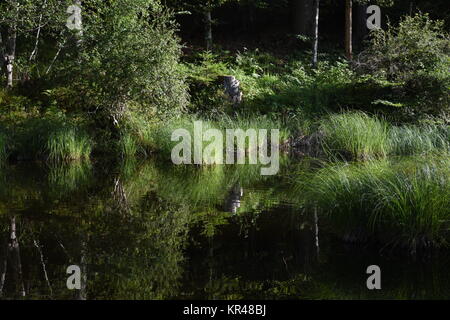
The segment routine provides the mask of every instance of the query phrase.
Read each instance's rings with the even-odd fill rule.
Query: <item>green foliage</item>
[[[253,129],[257,130],[262,129],[267,129],[270,134],[270,129],[279,129],[280,143],[286,141],[290,136],[290,131],[280,120],[274,119],[267,116],[262,116],[254,117],[246,115],[240,115],[232,116],[222,115],[216,120],[205,120],[197,119],[202,121],[203,131],[210,129],[218,129],[223,133],[224,139],[224,153],[226,145],[225,146],[226,129],[241,129],[245,131],[249,129]],[[170,157],[173,147],[179,143],[171,141],[171,136],[173,131],[180,128],[185,129],[190,133],[192,138],[194,135],[194,124],[195,118],[183,117],[184,118],[175,119],[166,123],[157,125],[151,128],[150,132],[149,141],[151,141],[151,149],[160,153],[163,157],[168,158]],[[207,146],[210,142],[203,142],[203,147]],[[248,138],[245,143],[248,147]],[[191,143],[194,143],[193,138]]]
[[[91,11],[83,17],[83,24],[85,28],[81,45],[78,52],[79,57],[70,71],[72,83],[79,92],[83,92],[84,102],[91,111],[100,110],[99,118],[106,117],[112,118],[119,123],[130,102],[137,104],[150,116],[164,118],[177,114],[186,106],[187,96],[182,74],[178,62],[181,53],[178,39],[175,33],[176,26],[170,13],[152,0],[117,0],[110,2],[91,0],[88,5],[96,7],[96,11]]]
[[[414,16],[406,16],[402,19],[397,27],[391,25],[385,30],[378,30],[373,32],[369,48],[362,54],[358,65],[365,71],[393,82],[399,82],[403,84],[402,93],[408,103],[416,108],[416,112],[428,114],[438,114],[444,110],[448,112],[450,92],[450,75],[448,71],[450,67],[450,37],[443,27],[443,21],[432,21],[427,14],[418,14]]]
[[[226,111],[226,109],[230,107],[223,92],[223,76],[228,75],[228,67],[227,63],[220,61],[218,56],[210,52],[204,52],[193,57],[194,62],[188,62],[184,64],[185,73],[187,78],[191,100],[189,107],[189,112],[196,114],[202,113],[203,114],[213,113],[219,111]]]

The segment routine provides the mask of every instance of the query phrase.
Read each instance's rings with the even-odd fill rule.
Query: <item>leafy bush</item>
[[[154,0],[120,0],[109,2],[100,2],[92,0],[98,8],[98,13],[92,12],[83,16],[84,33],[82,41],[70,73],[75,87],[84,99],[81,103],[85,103],[92,111],[96,110],[100,111],[97,115],[102,120],[107,120],[117,128],[127,110],[129,103],[136,103],[151,116],[165,119],[181,112],[186,106],[188,97],[183,75],[179,63],[181,48],[178,38],[175,33],[176,25],[171,14]]]
[[[402,19],[397,27],[391,25],[385,30],[378,30],[373,32],[369,48],[362,53],[357,65],[359,69],[390,81],[403,84],[402,94],[406,103],[415,107],[416,112],[437,114],[445,110],[449,111],[450,83],[450,37],[443,27],[443,22],[431,20],[427,14],[418,14],[414,16],[406,16]]]
[[[200,113],[204,114],[213,113],[217,111],[225,111],[230,104],[227,101],[223,92],[224,92],[222,81],[222,77],[229,73],[227,64],[223,61],[219,61],[219,57],[211,52],[203,52],[193,57],[194,62],[189,62],[185,64],[185,71],[189,88],[189,92],[191,99],[191,103],[189,106],[189,113]]]

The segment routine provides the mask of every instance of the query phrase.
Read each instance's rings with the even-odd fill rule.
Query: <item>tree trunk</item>
[[[16,38],[17,34],[15,25],[8,30],[8,35],[7,48],[6,53],[5,60],[7,79],[7,87],[12,89],[13,85],[13,72],[14,64],[16,49]]]
[[[4,59],[6,68],[7,80],[7,87],[12,89],[13,85],[13,73],[14,63],[16,51],[17,26],[17,25],[17,20],[12,22],[8,29],[7,34],[6,53]],[[15,2],[12,4],[18,9],[17,2]],[[18,19],[18,17],[15,18]]]
[[[346,57],[348,60],[352,60],[353,53],[352,42],[352,0],[346,0],[345,15],[345,45]]]
[[[319,12],[320,0],[314,0],[314,13],[313,28],[314,32],[313,49],[313,55],[312,64],[314,68],[317,67],[318,59],[318,49],[319,29]]]
[[[314,37],[314,26],[313,28],[314,13],[313,8],[314,4],[314,0],[292,0],[292,7],[293,21],[292,25],[294,33],[310,37]]]
[[[212,34],[212,22],[211,11],[212,10],[208,9],[204,12],[205,33],[205,38],[206,50],[208,51],[212,50],[213,41]]]

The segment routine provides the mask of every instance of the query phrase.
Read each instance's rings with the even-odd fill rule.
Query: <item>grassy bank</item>
[[[8,159],[15,160],[43,160],[51,162],[67,162],[77,160],[89,159],[94,147],[93,139],[89,135],[85,127],[68,119],[48,117],[31,117],[23,119],[12,124],[5,123],[3,120],[1,124],[4,134],[0,135],[0,160],[4,161]]]
[[[359,112],[352,113],[334,114],[320,121],[320,130],[324,136],[322,144],[324,151],[329,157],[347,160],[365,160],[385,158],[389,156],[414,155],[448,154],[450,151],[450,130],[448,126],[435,124],[417,125],[409,125],[395,126],[382,119]]]

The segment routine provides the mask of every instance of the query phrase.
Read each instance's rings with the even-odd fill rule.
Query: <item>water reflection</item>
[[[300,177],[302,172],[316,170],[313,162],[285,163],[280,175],[274,177],[260,176],[256,166],[229,166],[196,168],[171,166],[158,162],[128,162],[121,165],[78,164],[54,167],[36,164],[19,164],[4,168],[0,175],[0,291],[3,299],[232,299],[251,298],[269,299],[374,298],[449,298],[450,282],[446,272],[449,260],[445,251],[424,262],[404,257],[383,256],[375,249],[365,246],[345,245],[334,236],[332,223],[314,211],[303,210],[292,176]],[[365,286],[365,268],[371,264],[379,264],[383,271],[383,292],[369,292]],[[68,291],[66,268],[75,264],[81,268],[81,290]]]

